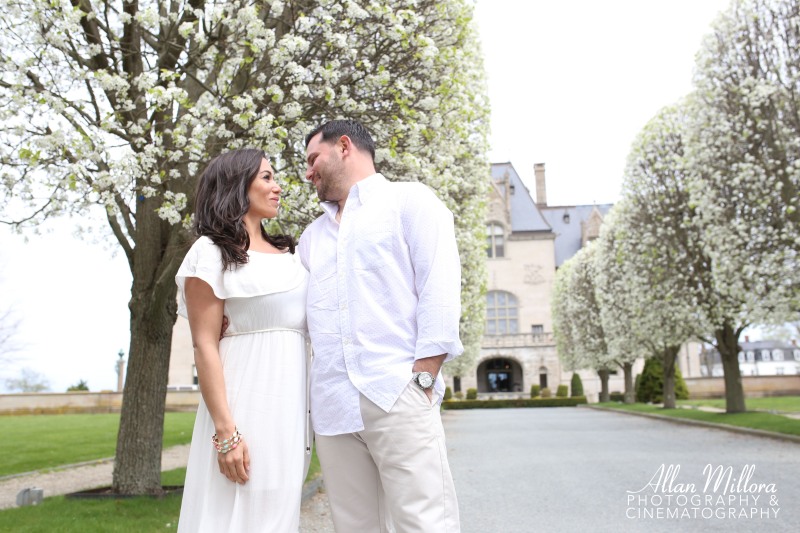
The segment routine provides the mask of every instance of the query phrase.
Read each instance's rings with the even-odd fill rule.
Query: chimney
[[[745,342],[748,342],[749,344],[749,336],[747,335],[745,335]]]
[[[793,347],[797,347],[797,339],[793,338],[791,339],[791,343]]]
[[[536,193],[536,203],[540,206],[547,206],[545,172],[545,163],[536,163],[534,165]]]

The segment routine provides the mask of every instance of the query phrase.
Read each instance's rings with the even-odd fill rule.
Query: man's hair
[[[322,132],[322,142],[329,142],[338,140],[341,136],[345,135],[349,137],[358,149],[368,151],[373,161],[375,157],[375,143],[369,132],[360,122],[350,119],[345,120],[332,120],[316,128],[306,136],[305,141],[306,149],[313,137]]]

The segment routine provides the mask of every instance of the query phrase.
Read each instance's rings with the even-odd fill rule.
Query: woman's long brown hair
[[[195,199],[196,205],[194,224],[194,230],[197,235],[209,237],[221,250],[223,263],[223,270],[247,263],[250,240],[243,219],[250,206],[248,194],[249,188],[260,168],[263,159],[267,158],[263,150],[247,148],[235,150],[224,153],[211,160],[200,177]],[[289,235],[269,235],[262,226],[261,231],[264,239],[276,248],[295,253],[295,240]]]

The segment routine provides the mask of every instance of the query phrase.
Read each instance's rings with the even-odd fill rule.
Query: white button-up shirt
[[[336,221],[338,203],[321,203],[325,213],[308,226],[301,237],[298,249],[301,260],[310,273],[307,305],[308,325],[314,353],[311,375],[311,407],[314,430],[322,436],[356,432],[364,429],[359,404],[359,392],[388,413],[412,377],[412,366],[416,359],[446,354],[447,361],[464,352],[459,337],[460,301],[460,262],[455,238],[452,214],[426,185],[411,182],[391,183],[378,173],[358,182],[351,188],[340,223]],[[442,379],[437,376],[436,389],[441,399],[444,387]]]

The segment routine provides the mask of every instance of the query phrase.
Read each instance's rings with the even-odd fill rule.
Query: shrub
[[[610,401],[617,402],[624,402],[624,393],[617,391],[615,391],[610,393],[609,397]]]
[[[535,398],[539,397],[540,393],[540,385],[532,385],[531,388],[530,392],[530,396],[531,398]]]
[[[476,400],[477,398],[477,389],[473,388],[469,388],[468,390],[467,388],[466,399],[469,400]]]
[[[685,400],[689,399],[689,394],[688,387],[685,382],[679,369],[676,363],[675,374],[675,395],[677,400]]]
[[[641,374],[637,378],[638,382],[635,390],[636,394],[636,401],[644,403],[659,403],[663,402],[663,366],[660,357],[650,357],[645,361],[645,365]],[[688,399],[688,389],[676,364],[675,371],[675,395],[676,399]]]
[[[568,387],[568,386],[564,384],[561,384],[557,386],[556,397],[563,398],[567,397],[569,392]]]
[[[443,398],[444,401],[447,401],[451,399],[453,395],[451,388],[449,386],[445,388],[445,390]]]
[[[586,397],[572,397],[574,398],[524,399],[475,400],[467,401],[452,401],[442,404],[442,408],[447,410],[454,409],[454,410],[482,408],[518,408],[541,407],[572,407],[587,403]]]
[[[544,398],[550,398],[552,395],[551,391],[549,388],[545,387],[546,388],[541,389],[541,397]]]
[[[89,391],[88,385],[86,381],[82,379],[77,383],[72,385],[67,388],[67,392],[88,391]]]
[[[458,391],[454,393],[454,397],[458,400],[463,400],[464,396],[464,395],[463,391]]]
[[[583,396],[584,392],[583,388],[582,381],[578,373],[573,373],[571,380],[571,397],[576,397]]]

